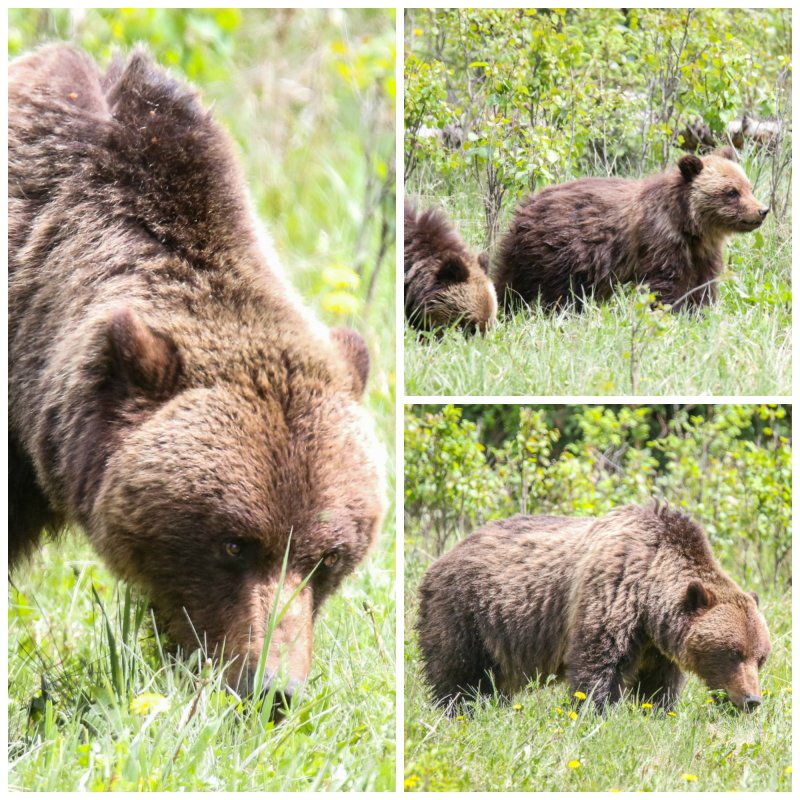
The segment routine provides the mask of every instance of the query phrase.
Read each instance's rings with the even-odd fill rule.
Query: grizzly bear
[[[494,686],[503,696],[517,691],[538,676],[556,675],[591,698],[598,710],[621,699],[627,689],[667,709],[675,703],[689,671],[702,678],[711,689],[724,690],[735,706],[750,712],[761,703],[758,674],[770,650],[769,635],[755,595],[741,591],[716,563],[703,530],[686,515],[667,506],[648,507],[624,506],[600,518],[520,515],[488,525],[469,536],[431,566],[421,583],[418,630],[425,671],[436,700],[452,710],[456,701],[470,694],[491,693]]]
[[[113,63],[104,75],[83,52],[55,44],[15,61],[9,69],[9,558],[11,567],[36,548],[42,532],[78,525],[117,575],[146,589],[157,616],[179,650],[224,654],[229,685],[244,694],[265,691],[270,681],[287,696],[305,680],[310,667],[313,619],[322,602],[363,558],[379,530],[385,506],[382,456],[367,412],[360,405],[370,362],[364,341],[352,330],[329,330],[312,318],[283,276],[256,223],[230,141],[191,89],[168,76],[141,49]],[[256,687],[256,669],[274,607],[279,609],[266,656],[266,682]]]
[[[496,321],[497,302],[493,286],[488,277],[489,263],[486,253],[475,256],[467,248],[441,211],[433,209],[420,213],[406,199],[404,214],[404,273],[405,315],[411,326],[421,330],[430,330],[458,324],[467,332],[486,331]]]
[[[493,276],[499,299],[508,307],[539,301],[548,310],[574,303],[580,309],[585,297],[608,298],[616,284],[632,281],[648,284],[660,303],[669,304],[672,310],[696,310],[716,300],[718,278],[723,269],[723,246],[731,233],[756,230],[769,212],[753,195],[751,185],[729,146],[709,156],[684,155],[669,171],[640,180],[613,178],[587,178],[548,188],[528,198],[516,210],[509,230],[501,243]]]

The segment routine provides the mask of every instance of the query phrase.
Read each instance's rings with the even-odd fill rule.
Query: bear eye
[[[730,198],[734,198],[739,197],[740,193],[737,189],[730,189],[726,191],[726,196]]]
[[[323,555],[322,561],[323,565],[327,568],[331,568],[337,565],[340,559],[340,555],[338,551],[332,550]]]
[[[241,542],[233,540],[225,543],[224,546],[224,551],[227,556],[233,558],[238,558],[241,556],[243,548]]]

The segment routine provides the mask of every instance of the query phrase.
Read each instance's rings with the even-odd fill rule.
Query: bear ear
[[[173,393],[182,370],[182,362],[177,347],[170,337],[152,330],[130,308],[123,308],[114,312],[107,329],[108,377],[116,382],[122,383],[127,390],[146,394],[152,397],[166,397]]]
[[[714,155],[734,162],[738,162],[737,154],[734,148],[730,145],[727,145],[714,152]]]
[[[484,273],[488,275],[490,267],[490,262],[488,254],[484,251],[479,254],[477,258],[479,266],[480,266]]]
[[[710,608],[714,605],[715,599],[712,593],[698,580],[693,580],[689,584],[686,590],[685,601],[685,608],[690,613]]]
[[[757,593],[750,591],[752,592],[748,592],[748,593],[753,599],[754,600],[757,607],[760,605],[759,597]]]
[[[468,278],[468,270],[464,262],[460,257],[454,256],[447,259],[439,266],[436,276],[438,281],[444,283],[456,283],[465,282]]]
[[[678,162],[678,166],[685,181],[689,183],[703,170],[703,162],[697,155],[684,155]]]
[[[344,357],[349,367],[353,380],[353,389],[356,397],[361,397],[365,389],[369,374],[370,358],[367,346],[360,334],[350,328],[336,328],[331,331],[332,340]]]

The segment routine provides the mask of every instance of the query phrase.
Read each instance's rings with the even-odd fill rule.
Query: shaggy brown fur
[[[406,200],[404,218],[405,314],[410,324],[422,330],[450,326],[456,322],[469,331],[479,330],[483,333],[496,321],[497,302],[493,286],[487,276],[489,267],[488,259],[485,253],[475,256],[469,252],[442,212],[432,209],[418,214],[415,208]]]
[[[674,309],[704,307],[717,297],[716,281],[723,269],[722,249],[730,233],[758,229],[769,210],[754,198],[750,184],[741,168],[735,163],[733,150],[727,147],[720,153],[703,157],[688,155],[681,158],[676,169],[641,180],[587,178],[547,188],[518,206],[509,231],[500,247],[494,278],[498,296],[507,306],[519,300],[532,304],[538,297],[548,310],[573,301],[580,306],[585,296],[608,297],[617,283],[632,281],[647,283],[661,301]]]
[[[9,94],[9,313],[10,564],[36,548],[42,529],[79,523],[116,574],[144,587],[171,636],[187,651],[203,645],[236,663],[232,686],[254,691],[253,676],[272,608],[300,592],[274,632],[266,666],[271,676],[284,656],[291,687],[305,678],[310,664],[312,618],[322,602],[361,559],[376,535],[384,510],[382,459],[369,419],[358,402],[367,376],[368,358],[363,340],[352,331],[329,331],[311,318],[280,273],[256,226],[229,140],[190,89],[172,80],[139,51],[101,75],[88,56],[64,46],[51,46],[11,64]],[[282,592],[278,582],[287,546],[290,556]]]
[[[426,673],[437,701],[452,704],[466,693],[491,693],[493,683],[504,695],[517,691],[538,676],[556,675],[569,681],[571,688],[589,694],[598,708],[620,700],[627,686],[666,708],[674,703],[685,680],[683,671],[694,672],[713,689],[724,689],[737,707],[752,711],[761,701],[757,674],[770,649],[768,633],[755,596],[742,591],[722,572],[700,527],[683,514],[668,508],[627,506],[599,519],[520,515],[488,525],[462,541],[429,569],[421,584],[418,629]]]

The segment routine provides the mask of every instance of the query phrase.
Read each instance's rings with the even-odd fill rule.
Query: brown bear
[[[436,700],[453,709],[456,701],[472,693],[513,693],[538,676],[554,675],[567,680],[572,690],[585,692],[599,710],[620,700],[627,688],[665,708],[676,702],[688,671],[700,676],[711,689],[723,689],[736,706],[749,712],[761,703],[758,674],[770,650],[769,635],[755,595],[744,592],[719,568],[702,529],[686,515],[667,506],[626,506],[600,517],[517,516],[490,524],[472,534],[432,565],[422,580],[417,627],[425,671]]]
[[[548,188],[528,198],[516,210],[509,230],[501,243],[493,276],[499,299],[508,307],[538,300],[547,310],[573,303],[580,308],[585,297],[608,298],[616,284],[632,281],[648,284],[659,300],[673,309],[697,309],[711,303],[717,296],[717,280],[723,269],[723,247],[730,233],[756,230],[769,212],[753,195],[751,185],[729,146],[717,153],[707,156],[685,155],[678,162],[677,167],[642,180],[587,178]]]
[[[430,330],[458,324],[468,332],[485,331],[495,323],[497,304],[494,288],[488,277],[489,263],[485,253],[476,256],[470,252],[441,211],[433,208],[419,214],[411,203],[406,200],[404,214],[404,274],[405,314],[410,324],[419,330]]]
[[[242,692],[262,692],[282,664],[281,685],[286,696],[307,677],[311,659],[312,621],[320,605],[364,557],[379,530],[385,506],[382,454],[369,417],[360,404],[370,362],[363,339],[351,330],[330,331],[312,319],[284,277],[256,223],[229,140],[191,89],[168,76],[141,50],[115,62],[104,75],[83,52],[55,44],[15,61],[9,69],[9,554],[11,567],[36,548],[42,531],[78,524],[117,575],[145,588],[164,627],[181,649],[224,653],[230,685]],[[268,647],[265,684],[255,686],[256,667],[275,605],[280,613]]]

